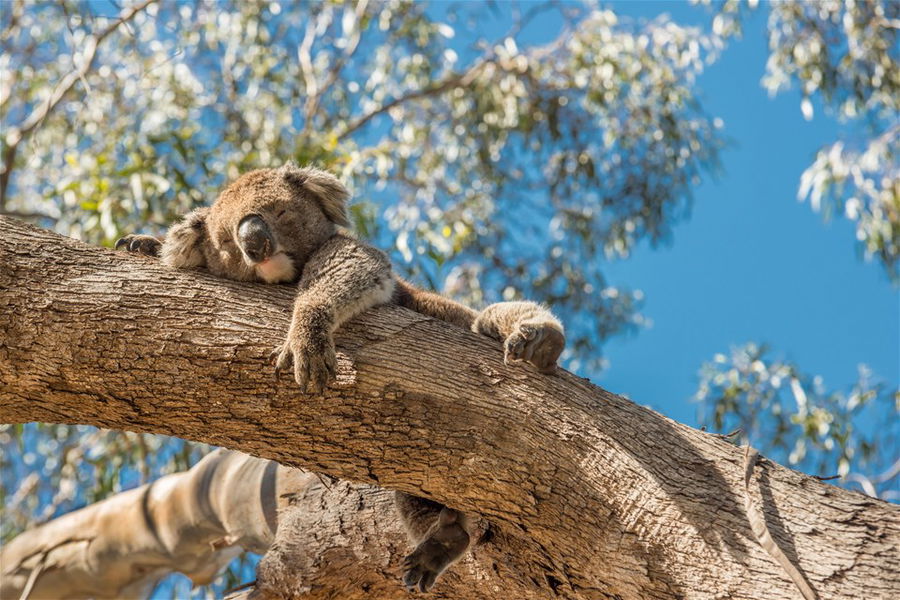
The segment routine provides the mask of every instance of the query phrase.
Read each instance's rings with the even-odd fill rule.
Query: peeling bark
[[[287,330],[292,288],[243,284],[167,269],[153,260],[97,248],[0,217],[0,421],[78,423],[199,440],[348,480],[418,494],[487,518],[495,536],[437,585],[445,597],[682,598],[798,598],[798,590],[756,540],[744,511],[742,451],[717,437],[683,426],[563,371],[553,377],[503,363],[501,349],[491,340],[394,306],[379,307],[338,331],[339,379],[321,396],[302,395],[287,374],[276,382],[266,358]],[[827,484],[760,458],[750,490],[774,540],[821,598],[891,598],[900,595],[900,507]],[[388,564],[396,564],[404,544],[389,547],[391,559],[371,551],[391,517],[386,506],[355,522],[350,507],[307,513],[309,527],[297,527],[294,544],[310,553],[297,576],[315,597],[341,597],[350,577],[365,577],[370,589],[401,589]],[[358,534],[341,537],[340,520],[359,524]]]

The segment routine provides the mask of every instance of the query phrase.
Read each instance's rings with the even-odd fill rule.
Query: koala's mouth
[[[277,251],[265,259],[251,264],[257,276],[262,280],[268,283],[283,283],[295,281],[297,273],[293,259],[283,251]]]
[[[258,267],[264,267],[269,264],[274,260],[281,256],[286,256],[285,252],[275,252],[260,260],[255,260],[248,258],[251,266]]]

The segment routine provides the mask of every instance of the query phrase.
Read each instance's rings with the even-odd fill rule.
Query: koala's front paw
[[[403,583],[408,589],[413,590],[417,588],[422,592],[427,592],[441,573],[464,553],[469,544],[470,539],[469,535],[458,520],[448,523],[442,519],[427,535],[423,541],[405,559],[403,565],[404,572]]]
[[[551,373],[555,371],[557,360],[565,347],[565,336],[556,324],[533,321],[524,321],[519,323],[515,329],[507,338],[504,343],[505,361],[508,365],[512,362],[523,361],[528,362],[544,373]]]
[[[124,248],[127,251],[155,257],[159,255],[160,250],[162,246],[162,242],[153,236],[137,234],[131,234],[118,239],[115,244],[115,249],[119,250]]]
[[[276,377],[283,371],[289,370],[293,364],[294,377],[303,392],[321,393],[329,381],[335,377],[336,369],[336,358],[334,345],[331,337],[327,332],[307,333],[295,333],[291,332],[287,337],[283,345],[275,350],[270,357],[274,358]]]

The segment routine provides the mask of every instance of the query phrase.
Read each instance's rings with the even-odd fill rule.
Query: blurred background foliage
[[[900,2],[809,2],[697,2],[710,15],[708,28],[681,26],[666,16],[634,22],[592,2],[476,3],[211,1],[15,0],[0,4],[0,210],[91,242],[109,245],[124,232],[162,233],[178,215],[214,199],[220,186],[243,171],[285,162],[315,163],[335,171],[353,190],[352,216],[357,233],[389,251],[402,274],[472,305],[527,297],[547,302],[566,324],[570,345],[564,357],[567,367],[589,377],[603,368],[602,345],[613,336],[637,333],[644,323],[641,292],[607,282],[603,265],[628,257],[636,243],[669,241],[673,225],[690,214],[692,188],[720,172],[719,153],[728,142],[721,121],[705,112],[694,80],[739,33],[749,11],[769,11],[770,55],[762,84],[774,95],[794,84],[802,90],[801,111],[810,119],[816,103],[837,118],[865,122],[869,139],[838,140],[821,150],[798,183],[798,195],[827,216],[842,214],[855,222],[861,250],[896,278],[900,245],[900,177],[896,160],[900,93],[897,47]],[[863,368],[854,389],[839,393],[752,342],[703,366],[698,394],[701,423],[722,432],[737,427],[766,454],[814,474],[843,476],[838,483],[896,500],[899,397]],[[196,462],[209,448],[177,439],[58,425],[0,426],[2,541],[24,528]],[[245,557],[210,588],[188,591],[185,581],[170,583],[162,595],[220,595],[253,561]],[[562,29],[543,32],[538,23],[549,11],[561,16]],[[870,408],[885,416],[880,428],[859,423]],[[477,24],[504,22],[499,34],[488,37]]]

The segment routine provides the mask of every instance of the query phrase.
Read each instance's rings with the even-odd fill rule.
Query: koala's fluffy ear
[[[318,202],[327,218],[338,225],[349,226],[346,203],[349,197],[349,193],[345,186],[333,175],[326,171],[311,167],[300,168],[292,163],[287,163],[279,169],[286,181],[291,185],[312,195]]]

